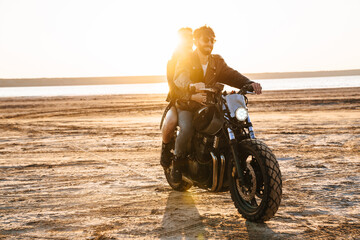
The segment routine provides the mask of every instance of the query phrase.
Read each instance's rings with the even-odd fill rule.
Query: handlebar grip
[[[248,84],[244,86],[243,89],[244,91],[253,92],[254,92],[254,89],[252,85],[250,84]]]

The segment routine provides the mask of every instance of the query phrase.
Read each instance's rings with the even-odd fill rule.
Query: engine
[[[210,153],[213,147],[214,140],[214,136],[205,136],[204,134],[198,133],[197,133],[194,140],[195,151],[195,155],[196,161],[197,161],[201,164],[208,164],[212,159]]]

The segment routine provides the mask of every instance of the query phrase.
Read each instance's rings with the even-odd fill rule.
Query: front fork
[[[244,172],[247,166],[246,165],[246,161],[242,161],[240,160],[238,143],[235,137],[235,135],[232,129],[228,127],[227,130],[228,133],[231,150],[235,164],[236,168],[236,171],[239,177],[241,182],[244,183]],[[251,139],[255,139],[255,136],[252,125],[248,128],[249,130],[249,134]],[[248,117],[247,122],[251,124],[250,117]]]
[[[250,125],[251,123],[251,126],[247,129],[249,129],[249,134],[251,139],[255,139],[255,137],[256,139],[255,134],[253,129],[250,118],[248,115],[247,121]]]
[[[241,182],[244,183],[244,171],[246,168],[246,161],[240,161],[240,159],[238,147],[238,143],[235,137],[235,135],[231,128],[227,128],[227,130],[229,138],[230,146],[234,161],[236,168],[237,174],[239,177]]]

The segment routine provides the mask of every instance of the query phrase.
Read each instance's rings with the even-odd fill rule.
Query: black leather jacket
[[[215,85],[215,83],[221,83],[237,88],[241,88],[245,85],[253,82],[243,75],[237,71],[228,66],[220,55],[213,54],[209,56],[209,60],[205,76],[204,75],[203,69],[200,63],[199,57],[196,51],[188,56],[189,57],[178,62],[175,69],[174,78],[174,89],[176,92],[176,101],[179,101],[183,103],[191,101],[190,98],[192,93],[189,90],[189,84],[193,83],[204,82],[207,87],[211,87]]]

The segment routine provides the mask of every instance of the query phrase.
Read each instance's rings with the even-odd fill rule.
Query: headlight
[[[247,119],[248,115],[248,111],[244,108],[241,107],[239,108],[235,111],[235,117],[240,121],[245,121]]]

